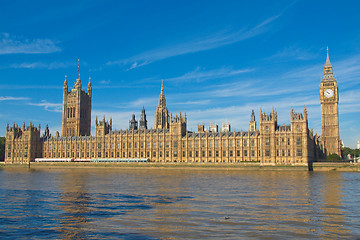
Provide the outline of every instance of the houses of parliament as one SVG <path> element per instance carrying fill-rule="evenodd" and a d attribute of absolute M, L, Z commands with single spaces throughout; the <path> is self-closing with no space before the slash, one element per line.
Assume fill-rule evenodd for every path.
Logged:
<path fill-rule="evenodd" d="M 36 126 L 32 123 L 26 127 L 24 122 L 21 128 L 15 124 L 6 127 L 5 164 L 28 163 L 39 158 L 59 159 L 63 158 L 82 159 L 121 159 L 147 159 L 152 162 L 217 163 L 228 163 L 257 162 L 263 165 L 305 165 L 331 154 L 341 155 L 339 133 L 338 106 L 339 96 L 337 83 L 328 54 L 324 68 L 324 74 L 320 84 L 320 94 L 322 135 L 316 135 L 308 125 L 308 114 L 305 106 L 302 112 L 296 113 L 292 107 L 290 111 L 290 125 L 279 125 L 277 111 L 273 109 L 269 114 L 260 109 L 259 124 L 256 120 L 254 109 L 250 115 L 248 131 L 231 131 L 230 125 L 224 124 L 220 131 L 217 125 L 211 125 L 208 131 L 202 123 L 198 125 L 197 131 L 188 131 L 187 126 L 187 115 L 182 113 L 176 114 L 169 113 L 166 103 L 165 92 L 162 84 L 153 128 L 148 128 L 146 112 L 143 107 L 139 122 L 133 114 L 127 130 L 114 130 L 112 119 L 106 120 L 105 116 L 101 119 L 95 118 L 95 135 L 91 137 L 91 119 L 92 87 L 90 78 L 87 87 L 87 91 L 83 90 L 79 72 L 74 88 L 69 90 L 66 76 L 64 81 L 63 92 L 62 133 L 57 132 L 52 137 L 47 126 L 42 135 L 40 125 Z"/>

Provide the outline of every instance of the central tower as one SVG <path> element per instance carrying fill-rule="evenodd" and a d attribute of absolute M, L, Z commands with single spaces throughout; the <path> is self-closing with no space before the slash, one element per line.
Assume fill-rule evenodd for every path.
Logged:
<path fill-rule="evenodd" d="M 161 94 L 160 94 L 158 106 L 156 110 L 155 116 L 155 120 L 154 129 L 168 129 L 169 127 L 169 117 L 168 110 L 166 106 L 166 101 L 164 93 L 163 82 L 162 83 L 161 90 Z"/>
<path fill-rule="evenodd" d="M 328 48 L 327 51 L 327 57 L 326 62 L 324 66 L 324 75 L 321 81 L 320 86 L 320 96 L 321 110 L 322 132 L 322 139 L 325 152 L 326 155 L 335 154 L 341 156 L 339 130 L 338 106 L 339 96 L 338 89 L 338 85 L 336 79 L 333 74 L 332 64 L 330 62 Z"/>
<path fill-rule="evenodd" d="M 63 103 L 62 126 L 62 136 L 90 136 L 91 124 L 91 107 L 92 91 L 91 80 L 89 77 L 89 81 L 87 91 L 82 90 L 82 87 L 79 70 L 79 61 L 78 63 L 78 77 L 75 84 L 74 88 L 68 91 L 68 86 L 67 77 L 65 76 L 63 91 Z"/>

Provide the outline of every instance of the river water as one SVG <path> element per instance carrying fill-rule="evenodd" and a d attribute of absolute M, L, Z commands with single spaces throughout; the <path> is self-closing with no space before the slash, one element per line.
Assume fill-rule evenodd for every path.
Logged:
<path fill-rule="evenodd" d="M 360 238 L 360 173 L 285 171 L 257 171 L 174 169 L 46 169 L 42 170 L 26 169 L 1 169 L 0 174 L 0 239 L 252 239 L 315 239 Z"/>

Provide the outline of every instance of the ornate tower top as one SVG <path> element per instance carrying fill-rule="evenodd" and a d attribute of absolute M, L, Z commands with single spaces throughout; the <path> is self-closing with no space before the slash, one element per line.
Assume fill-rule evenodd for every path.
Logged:
<path fill-rule="evenodd" d="M 65 74 L 64 87 L 63 85 L 64 91 L 65 92 L 67 93 L 68 89 L 68 84 L 67 77 Z"/>
<path fill-rule="evenodd" d="M 91 81 L 91 77 L 89 77 L 88 88 L 87 87 L 88 94 L 92 95 L 91 94 L 92 86 Z"/>
<path fill-rule="evenodd" d="M 163 81 L 162 82 L 161 89 L 161 93 L 159 97 L 159 106 L 164 107 L 166 107 L 166 100 L 164 92 Z"/>
<path fill-rule="evenodd" d="M 68 91 L 68 83 L 67 76 L 65 76 L 63 91 L 63 103 L 62 132 L 62 136 L 90 136 L 91 124 L 91 104 L 92 92 L 91 81 L 90 77 L 87 89 L 87 94 L 82 88 L 82 84 L 80 78 L 79 58 L 78 60 L 77 79 L 76 79 L 74 88 Z"/>
<path fill-rule="evenodd" d="M 166 106 L 166 101 L 164 92 L 163 81 L 162 82 L 161 89 L 161 93 L 159 97 L 159 102 L 158 106 L 156 110 L 155 119 L 155 123 L 154 128 L 157 129 L 168 129 L 169 127 L 169 115 L 168 110 Z"/>
<path fill-rule="evenodd" d="M 333 75 L 333 72 L 332 65 L 329 58 L 329 50 L 327 46 L 327 57 L 326 62 L 324 66 L 324 75 Z"/>
<path fill-rule="evenodd" d="M 250 124 L 250 131 L 256 131 L 256 122 L 254 110 L 253 108 L 252 110 Z"/>
<path fill-rule="evenodd" d="M 78 78 L 76 80 L 75 87 L 79 87 L 81 90 L 81 81 L 80 77 L 79 62 L 79 58 L 78 60 Z"/>
<path fill-rule="evenodd" d="M 325 66 L 332 66 L 329 59 L 329 49 L 327 46 L 327 57 Z"/>
<path fill-rule="evenodd" d="M 78 77 L 80 80 L 80 76 L 79 63 L 79 58 L 78 60 Z"/>
<path fill-rule="evenodd" d="M 255 121 L 255 116 L 254 109 L 252 109 L 251 120 L 251 122 L 255 122 L 256 120 Z"/>
<path fill-rule="evenodd" d="M 142 130 L 146 130 L 147 128 L 147 122 L 145 110 L 144 105 L 143 107 L 139 123 L 139 129 Z"/>
<path fill-rule="evenodd" d="M 129 129 L 136 130 L 137 130 L 138 123 L 135 118 L 135 114 L 132 114 L 132 117 L 130 121 L 129 122 Z"/>

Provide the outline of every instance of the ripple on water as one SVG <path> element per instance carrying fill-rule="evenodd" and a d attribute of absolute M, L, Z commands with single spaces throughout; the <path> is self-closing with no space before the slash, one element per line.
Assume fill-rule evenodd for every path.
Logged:
<path fill-rule="evenodd" d="M 360 237 L 359 221 L 360 211 L 358 207 L 359 189 L 356 185 L 360 178 L 358 173 L 325 173 L 254 171 L 239 171 L 157 170 L 134 169 L 134 170 L 81 169 L 53 170 L 20 170 L 14 171 L 0 170 L 0 178 L 2 182 L 0 189 L 0 196 L 2 203 L 0 210 L 0 239 L 28 238 L 41 239 L 105 239 L 109 238 L 130 239 L 222 239 L 255 238 L 281 239 L 288 238 L 318 239 L 323 238 L 356 238 Z"/>

